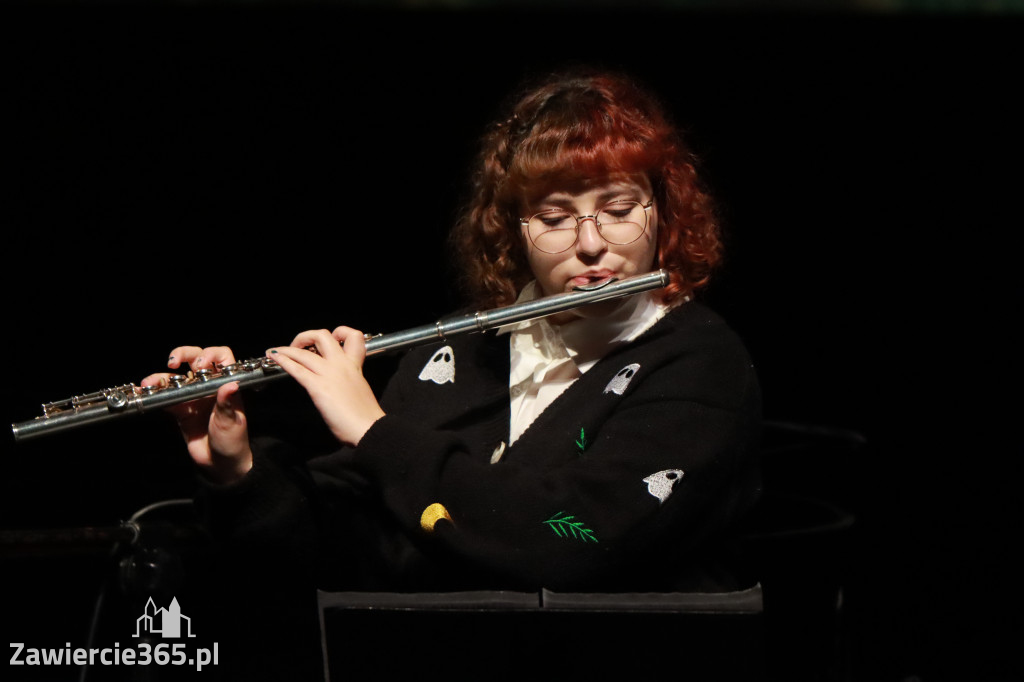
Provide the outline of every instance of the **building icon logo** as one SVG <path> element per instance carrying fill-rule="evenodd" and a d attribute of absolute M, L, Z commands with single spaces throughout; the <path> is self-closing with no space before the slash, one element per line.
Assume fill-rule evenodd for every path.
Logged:
<path fill-rule="evenodd" d="M 163 638 L 195 637 L 191 630 L 191 619 L 181 613 L 180 607 L 175 596 L 167 608 L 157 608 L 150 596 L 145 606 L 143 615 L 137 619 L 136 633 L 132 636 L 137 638 L 146 634 L 160 634 Z M 183 623 L 186 635 L 182 635 Z"/>

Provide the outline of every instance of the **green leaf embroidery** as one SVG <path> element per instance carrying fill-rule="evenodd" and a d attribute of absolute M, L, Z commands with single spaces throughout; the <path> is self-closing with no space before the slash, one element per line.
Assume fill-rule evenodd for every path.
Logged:
<path fill-rule="evenodd" d="M 584 430 L 585 429 L 581 428 L 579 437 L 576 441 L 576 444 L 581 455 L 584 452 L 588 444 L 585 435 Z"/>
<path fill-rule="evenodd" d="M 575 515 L 565 515 L 565 512 L 559 512 L 544 522 L 559 536 L 565 538 L 572 537 L 577 540 L 598 542 L 591 529 L 585 528 L 583 522 L 579 521 L 573 521 Z"/>

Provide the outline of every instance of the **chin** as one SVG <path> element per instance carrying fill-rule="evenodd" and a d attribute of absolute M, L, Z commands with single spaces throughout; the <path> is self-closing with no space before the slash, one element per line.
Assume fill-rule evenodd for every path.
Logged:
<path fill-rule="evenodd" d="M 609 315 L 617 309 L 622 303 L 622 300 L 612 300 L 604 301 L 577 308 L 570 311 L 575 318 L 591 319 L 604 317 Z"/>

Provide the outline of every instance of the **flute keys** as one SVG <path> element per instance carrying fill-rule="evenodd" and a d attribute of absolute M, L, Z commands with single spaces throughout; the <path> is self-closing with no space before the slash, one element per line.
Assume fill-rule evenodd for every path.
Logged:
<path fill-rule="evenodd" d="M 119 410 L 124 408 L 128 404 L 129 400 L 125 393 L 121 390 L 114 390 L 107 395 L 106 401 L 109 408 L 115 410 Z"/>
<path fill-rule="evenodd" d="M 187 377 L 183 375 L 172 375 L 168 377 L 168 385 L 177 388 L 179 388 L 185 384 L 187 380 Z"/>

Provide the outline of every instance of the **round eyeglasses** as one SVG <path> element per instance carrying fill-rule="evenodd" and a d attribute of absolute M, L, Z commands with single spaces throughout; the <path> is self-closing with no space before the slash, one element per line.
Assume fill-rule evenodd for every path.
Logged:
<path fill-rule="evenodd" d="M 580 226 L 584 220 L 593 219 L 597 229 L 603 239 L 610 244 L 622 245 L 632 243 L 641 237 L 646 230 L 648 219 L 648 210 L 653 206 L 654 200 L 652 199 L 646 203 L 636 201 L 620 200 L 614 201 L 606 205 L 593 215 L 577 216 L 563 209 L 547 209 L 519 222 L 527 228 L 528 235 L 535 248 L 546 253 L 560 253 L 573 247 L 578 239 Z"/>

